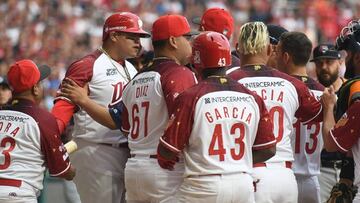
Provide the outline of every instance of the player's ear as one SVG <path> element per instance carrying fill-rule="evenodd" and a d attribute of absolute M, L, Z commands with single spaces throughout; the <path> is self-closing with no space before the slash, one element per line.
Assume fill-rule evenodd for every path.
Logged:
<path fill-rule="evenodd" d="M 31 90 L 33 95 L 35 96 L 39 96 L 40 92 L 40 86 L 39 85 L 41 84 L 38 83 L 34 85 Z"/>
<path fill-rule="evenodd" d="M 266 48 L 267 48 L 266 52 L 267 50 L 267 55 L 268 57 L 271 56 L 274 48 L 273 45 L 269 44 L 268 44 Z"/>
<path fill-rule="evenodd" d="M 291 58 L 288 52 L 284 52 L 283 54 L 282 52 L 282 57 L 284 64 L 288 64 L 290 62 L 290 58 Z"/>
<path fill-rule="evenodd" d="M 117 42 L 117 37 L 116 39 L 117 33 L 115 32 L 111 32 L 109 35 L 110 39 L 115 42 L 116 40 Z"/>
<path fill-rule="evenodd" d="M 169 45 L 174 48 L 177 49 L 178 48 L 177 39 L 176 37 L 170 36 L 170 38 L 168 40 Z"/>

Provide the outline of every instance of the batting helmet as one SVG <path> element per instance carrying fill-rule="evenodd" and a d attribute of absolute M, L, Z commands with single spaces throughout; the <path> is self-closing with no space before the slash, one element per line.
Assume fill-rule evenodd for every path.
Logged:
<path fill-rule="evenodd" d="M 230 44 L 227 38 L 222 34 L 215 32 L 209 31 L 211 32 L 204 32 L 198 35 L 193 41 L 192 59 L 192 63 L 196 69 L 200 70 L 205 69 L 212 68 L 225 67 L 231 65 L 231 51 Z"/>
<path fill-rule="evenodd" d="M 128 12 L 119 12 L 121 13 L 117 13 L 113 14 L 107 18 L 104 24 L 103 29 L 103 40 L 105 40 L 111 32 L 115 31 L 118 32 L 122 32 L 138 34 L 142 37 L 150 37 L 151 35 L 147 32 L 142 29 L 143 22 L 141 20 L 138 16 L 132 13 Z"/>

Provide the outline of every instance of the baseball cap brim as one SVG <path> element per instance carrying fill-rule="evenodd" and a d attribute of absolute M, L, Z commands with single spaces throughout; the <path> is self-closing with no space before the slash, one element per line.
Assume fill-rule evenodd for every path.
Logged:
<path fill-rule="evenodd" d="M 201 25 L 201 17 L 196 17 L 192 19 L 192 23 L 196 24 L 197 25 Z"/>
<path fill-rule="evenodd" d="M 39 81 L 40 81 L 48 77 L 51 73 L 51 68 L 49 66 L 45 65 L 39 65 L 38 68 L 40 73 L 40 77 Z"/>
<path fill-rule="evenodd" d="M 183 34 L 187 36 L 192 36 L 200 34 L 200 32 L 195 30 L 191 30 L 190 32 Z"/>
<path fill-rule="evenodd" d="M 309 61 L 312 62 L 322 59 L 341 59 L 339 57 L 331 56 L 321 56 L 314 58 Z"/>

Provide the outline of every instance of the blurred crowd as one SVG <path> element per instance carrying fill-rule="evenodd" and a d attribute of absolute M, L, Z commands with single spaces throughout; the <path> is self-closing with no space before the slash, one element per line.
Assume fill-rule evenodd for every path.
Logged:
<path fill-rule="evenodd" d="M 175 13 L 184 15 L 190 20 L 197 16 L 201 16 L 204 10 L 211 7 L 221 7 L 230 11 L 235 19 L 235 37 L 242 23 L 250 21 L 262 21 L 266 23 L 278 24 L 291 31 L 302 31 L 312 40 L 314 48 L 319 42 L 334 42 L 341 28 L 352 19 L 360 19 L 360 2 L 355 0 L 225 0 L 102 0 L 0 0 L 0 58 L 0 76 L 6 74 L 8 68 L 14 61 L 25 58 L 29 58 L 40 64 L 46 64 L 53 68 L 52 74 L 47 81 L 46 96 L 44 103 L 45 107 L 51 108 L 53 98 L 67 67 L 74 60 L 99 47 L 101 43 L 102 27 L 105 18 L 112 13 L 118 11 L 131 11 L 139 15 L 144 23 L 144 29 L 149 31 L 152 24 L 159 16 L 169 13 Z M 143 41 L 144 50 L 151 50 L 150 41 Z M 232 39 L 233 45 L 236 39 Z"/>

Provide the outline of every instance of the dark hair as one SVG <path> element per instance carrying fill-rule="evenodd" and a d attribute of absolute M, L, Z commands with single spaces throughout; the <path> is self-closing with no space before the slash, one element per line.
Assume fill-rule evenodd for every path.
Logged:
<path fill-rule="evenodd" d="M 286 32 L 281 35 L 280 38 L 282 52 L 287 52 L 292 58 L 294 65 L 306 65 L 306 64 L 309 60 L 312 50 L 312 44 L 308 37 L 303 33 L 301 32 Z"/>
<path fill-rule="evenodd" d="M 168 39 L 164 39 L 166 40 L 162 40 L 152 41 L 153 48 L 156 49 L 160 49 L 164 47 L 165 47 L 168 42 Z"/>

